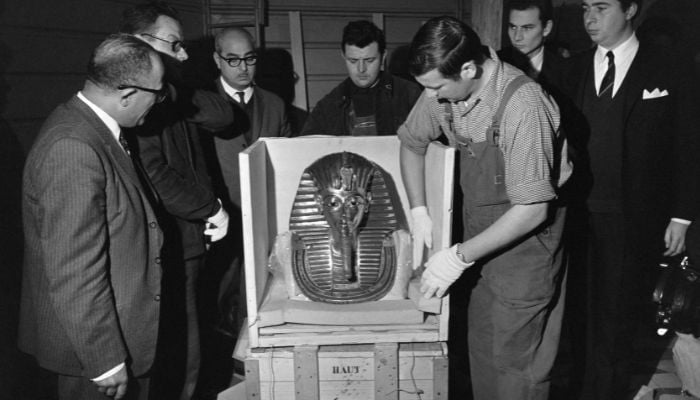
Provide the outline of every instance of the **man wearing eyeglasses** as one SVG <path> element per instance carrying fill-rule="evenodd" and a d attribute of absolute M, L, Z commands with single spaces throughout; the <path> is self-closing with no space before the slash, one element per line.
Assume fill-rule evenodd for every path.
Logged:
<path fill-rule="evenodd" d="M 161 288 L 160 253 L 163 235 L 149 198 L 149 188 L 140 180 L 138 162 L 133 162 L 123 136 L 123 128 L 141 125 L 162 91 L 163 64 L 154 50 L 131 35 L 111 35 L 96 48 L 88 67 L 88 77 L 82 90 L 67 102 L 57 107 L 44 124 L 27 158 L 23 180 L 23 220 L 25 244 L 19 335 L 19 348 L 35 357 L 41 366 L 57 374 L 59 400 L 88 400 L 112 398 L 148 399 L 149 387 L 148 373 L 154 360 L 158 329 Z"/>
<path fill-rule="evenodd" d="M 161 320 L 165 327 L 159 338 L 159 355 L 155 368 L 154 385 L 163 391 L 163 399 L 191 399 L 199 375 L 200 353 L 198 318 L 196 308 L 196 283 L 206 250 L 206 240 L 214 242 L 226 235 L 229 216 L 213 192 L 202 153 L 198 129 L 216 132 L 227 128 L 233 123 L 233 114 L 230 105 L 214 92 L 207 92 L 189 87 L 183 80 L 182 63 L 189 58 L 185 47 L 182 26 L 177 11 L 165 3 L 157 1 L 136 5 L 124 12 L 119 31 L 132 34 L 146 42 L 159 52 L 165 66 L 165 78 L 171 94 L 164 102 L 156 106 L 144 125 L 137 130 L 138 146 L 136 150 L 155 189 L 161 206 L 161 218 L 167 226 L 164 250 L 163 309 Z"/>
<path fill-rule="evenodd" d="M 226 28 L 216 34 L 215 43 L 214 61 L 220 72 L 220 76 L 215 83 L 220 95 L 232 105 L 235 113 L 233 129 L 214 137 L 215 159 L 208 160 L 219 179 L 214 181 L 216 192 L 223 199 L 227 209 L 231 210 L 231 219 L 236 222 L 224 240 L 213 247 L 211 262 L 226 267 L 226 272 L 220 284 L 219 304 L 220 312 L 219 330 L 236 337 L 244 315 L 245 296 L 243 290 L 241 270 L 243 255 L 243 239 L 241 230 L 239 165 L 238 154 L 261 137 L 289 137 L 291 133 L 284 102 L 279 96 L 254 84 L 258 59 L 253 38 L 247 30 L 239 28 Z"/>
<path fill-rule="evenodd" d="M 404 121 L 420 95 L 421 91 L 417 84 L 382 71 L 386 54 L 386 47 L 384 33 L 370 21 L 360 20 L 351 22 L 344 28 L 341 44 L 341 55 L 345 62 L 349 77 L 318 102 L 306 120 L 301 135 L 312 135 L 316 134 L 346 136 L 396 135 L 398 128 Z"/>

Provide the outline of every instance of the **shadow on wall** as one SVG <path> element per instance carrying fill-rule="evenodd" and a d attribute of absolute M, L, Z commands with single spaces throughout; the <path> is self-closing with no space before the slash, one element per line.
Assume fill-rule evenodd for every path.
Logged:
<path fill-rule="evenodd" d="M 400 45 L 390 53 L 387 67 L 387 71 L 396 76 L 398 76 L 404 79 L 415 82 L 415 78 L 410 74 L 408 66 L 409 62 L 409 51 L 410 45 Z"/>
<path fill-rule="evenodd" d="M 279 48 L 269 48 L 261 51 L 259 63 L 256 75 L 256 83 L 261 87 L 275 93 L 283 99 L 287 108 L 287 112 L 291 127 L 293 136 L 295 136 L 301 131 L 307 115 L 306 111 L 294 106 L 293 104 L 295 97 L 295 85 L 298 79 L 298 75 L 294 71 L 292 58 L 290 54 L 287 50 Z"/>
<path fill-rule="evenodd" d="M 306 111 L 294 106 L 293 102 L 295 97 L 295 84 L 299 76 L 294 72 L 292 58 L 287 50 L 279 48 L 258 49 L 259 58 L 256 73 L 256 84 L 261 87 L 274 93 L 281 97 L 285 103 L 293 134 L 296 135 L 302 128 L 306 118 Z M 213 38 L 209 36 L 198 39 L 189 43 L 188 48 L 189 59 L 185 64 L 185 80 L 196 87 L 215 90 L 214 82 L 219 77 L 219 72 L 213 61 L 214 45 Z"/>

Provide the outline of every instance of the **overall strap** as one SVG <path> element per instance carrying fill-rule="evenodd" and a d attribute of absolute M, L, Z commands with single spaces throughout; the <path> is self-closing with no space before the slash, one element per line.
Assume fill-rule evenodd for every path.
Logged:
<path fill-rule="evenodd" d="M 505 89 L 498 108 L 492 119 L 492 123 L 490 131 L 492 134 L 487 136 L 487 140 L 489 140 L 492 145 L 499 145 L 501 120 L 507 105 L 513 95 L 520 87 L 533 80 L 524 74 L 517 76 L 506 85 Z"/>

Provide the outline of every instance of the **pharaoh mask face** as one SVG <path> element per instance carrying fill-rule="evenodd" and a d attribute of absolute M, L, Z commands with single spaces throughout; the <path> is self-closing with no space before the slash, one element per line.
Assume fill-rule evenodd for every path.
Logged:
<path fill-rule="evenodd" d="M 346 165 L 340 168 L 339 175 L 334 178 L 329 186 L 319 190 L 315 197 L 319 210 L 324 216 L 332 231 L 334 238 L 338 239 L 342 236 L 354 236 L 363 218 L 368 211 L 368 206 L 371 199 L 371 192 L 368 192 L 365 187 L 358 187 L 357 182 L 357 176 L 354 172 L 352 166 Z"/>

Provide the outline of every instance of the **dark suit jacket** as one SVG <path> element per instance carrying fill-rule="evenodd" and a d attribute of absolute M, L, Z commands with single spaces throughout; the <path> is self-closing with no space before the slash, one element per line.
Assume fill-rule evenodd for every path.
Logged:
<path fill-rule="evenodd" d="M 498 56 L 501 60 L 510 64 L 520 69 L 534 79 L 559 102 L 558 98 L 562 92 L 569 66 L 567 60 L 553 52 L 545 48 L 543 58 L 543 63 L 542 68 L 539 74 L 535 76 L 529 58 L 513 47 L 507 47 L 498 51 Z"/>
<path fill-rule="evenodd" d="M 217 93 L 178 87 L 177 101 L 167 101 L 154 107 L 143 126 L 136 128 L 138 143 L 138 153 L 163 206 L 167 212 L 176 218 L 178 237 L 173 238 L 173 245 L 182 246 L 181 254 L 172 254 L 179 259 L 188 259 L 202 255 L 205 251 L 204 220 L 218 212 L 220 206 L 214 193 L 209 177 L 201 145 L 199 129 L 215 132 L 228 128 L 233 122 L 233 113 L 228 103 L 222 100 Z"/>
<path fill-rule="evenodd" d="M 41 366 L 61 374 L 94 378 L 125 361 L 135 375 L 146 373 L 151 366 L 155 352 L 160 302 L 161 271 L 159 254 L 162 241 L 162 233 L 130 159 L 105 125 L 84 102 L 75 97 L 54 111 L 43 126 L 26 161 L 23 184 L 23 215 L 25 246 L 19 337 L 19 348 L 35 356 Z"/>
<path fill-rule="evenodd" d="M 230 131 L 224 132 L 215 136 L 213 145 L 216 153 L 216 160 L 210 160 L 217 193 L 236 207 L 240 209 L 240 183 L 238 154 L 256 141 L 259 137 L 289 137 L 291 133 L 283 100 L 276 94 L 256 86 L 252 98 L 254 114 L 250 120 L 238 102 L 229 97 L 224 90 L 221 81 L 217 78 L 216 83 L 219 94 L 228 100 L 234 108 L 234 126 Z M 250 134 L 248 138 L 243 134 L 250 129 Z"/>
<path fill-rule="evenodd" d="M 663 230 L 671 217 L 693 220 L 697 214 L 699 197 L 697 181 L 700 144 L 698 127 L 700 111 L 697 100 L 696 84 L 690 64 L 679 57 L 662 48 L 652 47 L 642 42 L 618 93 L 623 96 L 623 118 L 622 143 L 623 149 L 622 172 L 622 198 L 627 232 L 645 232 L 647 237 L 653 237 L 656 249 L 663 245 Z M 583 105 L 585 83 L 593 81 L 594 71 L 593 66 L 594 48 L 578 56 L 574 61 L 568 87 L 574 102 L 579 107 Z M 578 129 L 574 132 L 569 132 L 569 136 L 584 152 L 581 159 L 586 160 L 585 147 L 590 134 L 584 117 L 576 125 Z M 587 167 L 585 163 L 578 165 L 579 180 L 578 185 L 584 187 L 594 183 L 593 177 L 587 176 Z M 655 90 L 668 92 L 667 96 L 643 99 L 644 91 L 651 92 Z"/>

